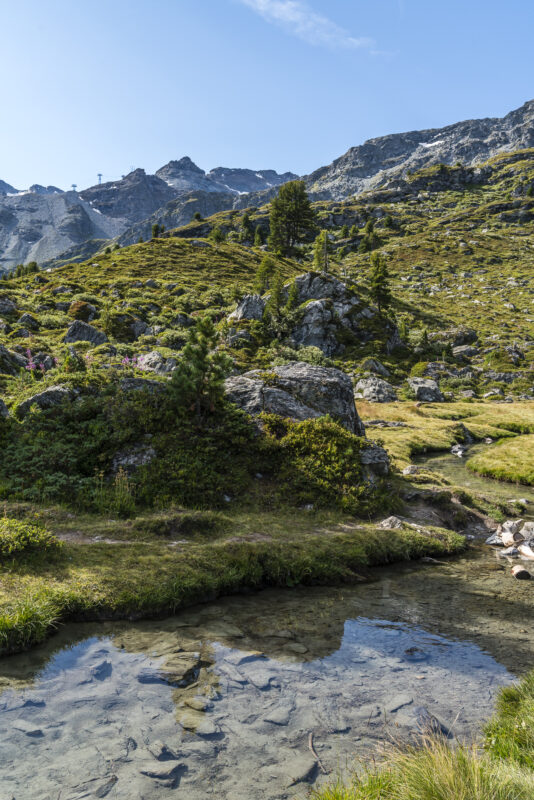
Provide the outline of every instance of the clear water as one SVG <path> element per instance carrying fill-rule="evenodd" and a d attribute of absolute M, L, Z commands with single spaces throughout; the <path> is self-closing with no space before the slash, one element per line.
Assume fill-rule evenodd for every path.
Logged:
<path fill-rule="evenodd" d="M 98 797 L 137 799 L 160 798 L 247 800 L 299 797 L 373 753 L 378 743 L 417 736 L 422 710 L 435 716 L 457 738 L 473 738 L 492 710 L 497 689 L 530 667 L 534 654 L 528 619 L 532 618 L 532 586 L 510 581 L 505 568 L 490 551 L 482 550 L 442 565 L 405 566 L 378 570 L 379 579 L 356 587 L 263 592 L 193 608 L 171 619 L 150 622 L 68 626 L 43 647 L 0 662 L 0 796 L 1 800 L 74 800 Z M 310 733 L 315 752 L 328 776 L 324 775 L 310 747 Z"/>
<path fill-rule="evenodd" d="M 480 493 L 499 502 L 508 502 L 524 498 L 528 501 L 527 508 L 527 516 L 532 517 L 534 513 L 534 487 L 495 480 L 478 475 L 467 468 L 466 464 L 469 458 L 491 446 L 478 444 L 473 446 L 468 449 L 465 457 L 461 458 L 448 452 L 429 455 L 415 459 L 414 463 L 424 464 L 425 468 L 442 474 L 455 485 L 463 487 L 467 491 L 471 491 Z M 526 515 L 522 511 L 522 516 Z"/>

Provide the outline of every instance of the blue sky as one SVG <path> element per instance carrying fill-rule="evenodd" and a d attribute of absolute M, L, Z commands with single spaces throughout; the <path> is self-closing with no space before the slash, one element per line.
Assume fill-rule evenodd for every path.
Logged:
<path fill-rule="evenodd" d="M 0 85 L 0 178 L 21 189 L 36 183 L 83 187 L 96 183 L 98 171 L 111 180 L 139 166 L 151 173 L 171 159 L 188 155 L 203 168 L 240 166 L 306 173 L 330 161 L 368 138 L 405 130 L 442 126 L 466 118 L 502 115 L 534 97 L 532 57 L 533 0 L 329 0 L 91 0 L 90 4 L 71 0 L 5 0 L 0 3 L 0 38 L 3 70 Z"/>

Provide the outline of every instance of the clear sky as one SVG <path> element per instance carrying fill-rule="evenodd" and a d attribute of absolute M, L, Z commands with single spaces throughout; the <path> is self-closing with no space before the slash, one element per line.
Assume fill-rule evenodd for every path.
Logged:
<path fill-rule="evenodd" d="M 81 188 L 96 183 L 98 171 L 109 181 L 139 166 L 151 173 L 171 159 L 188 155 L 205 170 L 217 166 L 286 169 L 302 174 L 324 165 L 367 138 L 405 130 L 442 126 L 462 119 L 502 115 L 534 97 L 532 46 L 534 7 L 532 0 L 349 0 L 19 0 L 0 0 L 0 30 L 2 73 L 0 84 L 0 178 L 20 189 L 35 183 Z"/>

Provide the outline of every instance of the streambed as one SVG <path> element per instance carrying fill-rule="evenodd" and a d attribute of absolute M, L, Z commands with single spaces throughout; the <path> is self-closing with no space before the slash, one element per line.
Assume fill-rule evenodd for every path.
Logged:
<path fill-rule="evenodd" d="M 492 710 L 496 691 L 530 667 L 534 654 L 528 623 L 532 610 L 531 585 L 511 582 L 493 553 L 480 549 L 445 564 L 406 565 L 377 570 L 378 580 L 352 587 L 263 592 L 193 608 L 162 622 L 69 625 L 43 647 L 0 661 L 0 752 L 2 760 L 0 791 L 1 800 L 75 800 L 97 797 L 140 799 L 178 797 L 194 800 L 211 796 L 231 800 L 270 800 L 306 796 L 311 787 L 340 774 L 375 750 L 377 743 L 416 735 L 423 719 L 433 719 L 457 739 L 472 738 Z"/>

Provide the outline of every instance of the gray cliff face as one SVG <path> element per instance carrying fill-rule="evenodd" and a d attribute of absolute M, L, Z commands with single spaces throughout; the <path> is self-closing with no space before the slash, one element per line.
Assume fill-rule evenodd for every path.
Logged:
<path fill-rule="evenodd" d="M 116 220 L 98 213 L 75 192 L 47 193 L 25 192 L 11 196 L 0 194 L 0 273 L 19 263 L 27 263 L 34 260 L 41 264 L 74 246 L 80 245 L 90 239 L 110 239 L 120 234 L 128 224 L 123 220 Z"/>
<path fill-rule="evenodd" d="M 437 163 L 453 164 L 459 161 L 468 166 L 478 163 L 500 153 L 534 146 L 534 101 L 530 101 L 502 118 L 490 118 L 464 121 L 439 129 L 431 129 L 390 135 L 369 140 L 360 146 L 354 147 L 330 165 L 317 170 L 305 178 L 308 187 L 316 199 L 340 200 L 357 193 L 383 185 L 388 180 L 407 171 L 414 170 Z"/>

